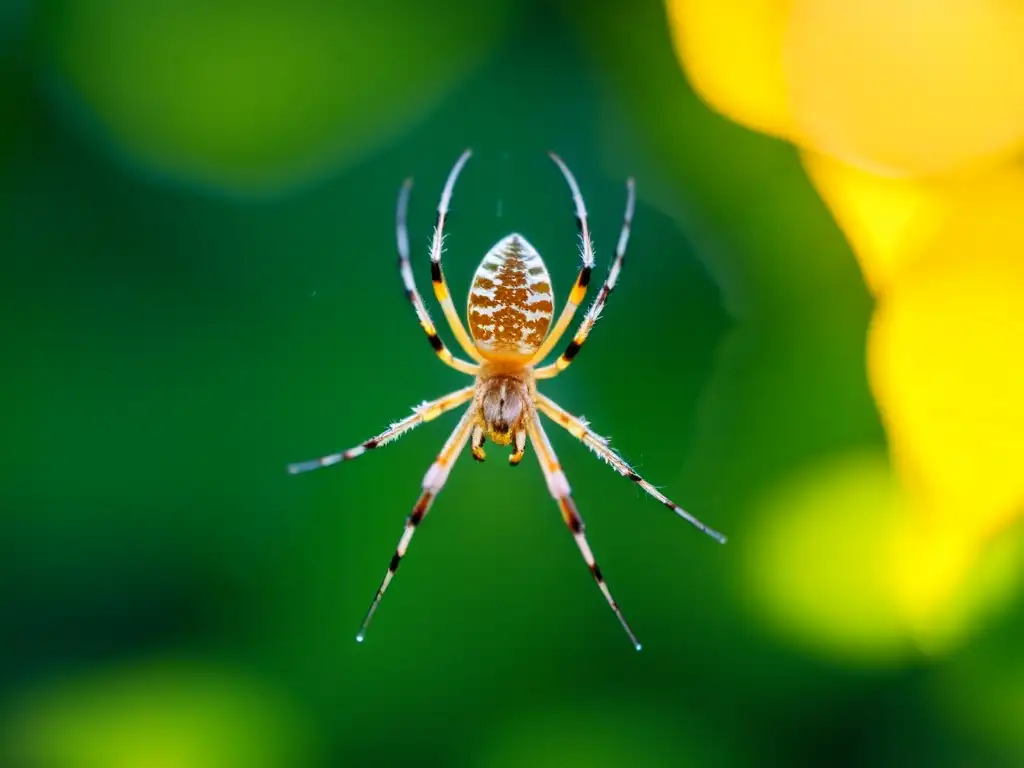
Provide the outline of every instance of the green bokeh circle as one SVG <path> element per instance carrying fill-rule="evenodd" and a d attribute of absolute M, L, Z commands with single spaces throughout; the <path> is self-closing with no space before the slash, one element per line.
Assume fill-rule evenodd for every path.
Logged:
<path fill-rule="evenodd" d="M 489 49 L 505 26 L 510 4 L 507 0 L 480 4 L 464 0 L 430 3 L 413 0 L 326 3 L 309 0 L 242 2 L 235 0 L 155 0 L 137 5 L 107 0 L 80 0 L 50 6 L 41 23 L 43 47 L 71 104 L 82 106 L 87 120 L 122 155 L 162 174 L 237 191 L 271 189 L 316 175 L 398 131 L 423 112 Z"/>

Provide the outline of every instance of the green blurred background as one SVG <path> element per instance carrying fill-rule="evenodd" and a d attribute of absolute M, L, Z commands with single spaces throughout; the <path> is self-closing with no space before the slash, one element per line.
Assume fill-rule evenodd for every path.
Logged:
<path fill-rule="evenodd" d="M 1015 648 L 1024 612 L 1007 610 L 954 653 L 934 658 L 889 635 L 816 644 L 779 628 L 778 593 L 759 593 L 779 562 L 758 551 L 764 504 L 793 474 L 840 456 L 885 458 L 885 440 L 865 380 L 863 346 L 871 305 L 853 258 L 788 146 L 747 132 L 710 113 L 691 93 L 672 54 L 660 2 L 316 2 L 16 0 L 0 7 L 0 241 L 5 405 L 0 524 L 0 765 L 16 768 L 173 768 L 371 765 L 519 766 L 1024 765 L 1024 660 Z M 576 172 L 587 202 L 602 275 L 619 233 L 626 175 L 636 175 L 640 200 L 621 284 L 577 364 L 543 389 L 601 433 L 667 494 L 731 538 L 725 548 L 700 535 L 553 427 L 551 431 L 607 579 L 645 647 L 634 654 L 583 566 L 531 455 L 513 472 L 495 447 L 486 465 L 461 459 L 361 647 L 353 639 L 429 463 L 455 421 L 452 415 L 350 465 L 290 478 L 285 463 L 352 446 L 464 379 L 434 358 L 401 291 L 394 263 L 393 206 L 401 179 L 416 177 L 410 215 L 416 277 L 428 293 L 427 245 L 440 188 L 460 150 L 476 150 L 455 191 L 445 266 L 459 308 L 481 254 L 506 232 L 522 231 L 543 253 L 562 297 L 579 266 L 570 195 L 544 152 L 556 149 Z M 814 586 L 815 563 L 801 560 L 793 579 Z"/>

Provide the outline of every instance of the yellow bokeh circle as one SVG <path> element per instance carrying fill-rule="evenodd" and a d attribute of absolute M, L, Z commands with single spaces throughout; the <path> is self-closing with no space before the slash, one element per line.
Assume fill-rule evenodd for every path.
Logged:
<path fill-rule="evenodd" d="M 896 274 L 879 302 L 869 337 L 869 377 L 899 466 L 905 479 L 938 522 L 981 535 L 994 534 L 1024 511 L 1024 345 L 1024 181 L 995 187 L 987 194 L 964 199 L 906 269 Z"/>

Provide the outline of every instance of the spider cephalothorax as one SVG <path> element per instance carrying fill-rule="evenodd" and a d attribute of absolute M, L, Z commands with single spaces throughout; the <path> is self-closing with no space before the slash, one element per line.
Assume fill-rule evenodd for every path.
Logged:
<path fill-rule="evenodd" d="M 474 428 L 471 440 L 472 456 L 482 462 L 485 457 L 483 447 L 484 437 L 499 445 L 507 445 L 515 441 L 515 450 L 510 456 L 510 463 L 516 465 L 521 461 L 527 441 L 527 423 L 532 414 L 531 408 L 533 381 L 524 373 L 519 375 L 504 373 L 487 374 L 482 373 L 478 387 L 477 402 L 478 421 Z"/>
<path fill-rule="evenodd" d="M 582 265 L 565 306 L 553 326 L 554 298 L 550 276 L 538 251 L 520 234 L 505 235 L 484 257 L 475 273 L 467 304 L 468 332 L 457 314 L 441 268 L 443 229 L 455 181 L 472 153 L 466 149 L 450 172 L 441 196 L 431 248 L 431 274 L 434 291 L 456 340 L 473 362 L 454 357 L 439 336 L 417 290 L 410 265 L 406 213 L 411 181 L 404 182 L 399 196 L 396 223 L 400 272 L 408 297 L 436 355 L 446 364 L 474 378 L 474 384 L 414 408 L 414 414 L 392 425 L 388 430 L 350 450 L 291 465 L 288 471 L 297 473 L 352 459 L 397 438 L 409 430 L 467 402 L 472 401 L 422 481 L 423 490 L 408 519 L 388 569 L 356 637 L 360 642 L 417 529 L 445 482 L 453 464 L 468 441 L 474 458 L 483 462 L 485 438 L 500 446 L 514 444 L 509 463 L 516 465 L 522 460 L 528 439 L 533 444 L 550 491 L 592 575 L 635 647 L 641 647 L 610 593 L 584 534 L 584 526 L 571 495 L 570 487 L 538 415 L 544 414 L 577 438 L 620 473 L 696 527 L 723 543 L 726 537 L 704 525 L 643 479 L 583 421 L 537 391 L 536 382 L 558 375 L 570 365 L 587 338 L 618 279 L 626 249 L 635 202 L 634 180 L 628 179 L 626 211 L 614 259 L 605 283 L 564 352 L 552 364 L 540 365 L 566 331 L 586 293 L 594 260 L 584 203 L 574 176 L 558 156 L 552 154 L 572 193 L 581 241 Z"/>

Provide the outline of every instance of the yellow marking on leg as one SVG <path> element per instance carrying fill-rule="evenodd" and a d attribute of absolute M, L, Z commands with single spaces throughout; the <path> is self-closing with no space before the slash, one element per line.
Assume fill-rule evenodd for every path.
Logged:
<path fill-rule="evenodd" d="M 588 288 L 577 281 L 573 288 L 569 298 L 569 301 L 578 307 L 582 302 L 585 297 Z"/>
<path fill-rule="evenodd" d="M 457 398 L 450 398 L 435 402 L 422 412 L 422 418 L 424 422 L 434 420 L 451 408 L 453 400 L 461 401 L 465 397 L 460 393 Z"/>

